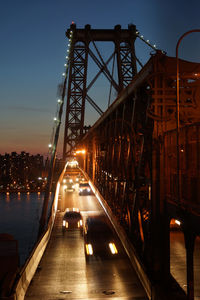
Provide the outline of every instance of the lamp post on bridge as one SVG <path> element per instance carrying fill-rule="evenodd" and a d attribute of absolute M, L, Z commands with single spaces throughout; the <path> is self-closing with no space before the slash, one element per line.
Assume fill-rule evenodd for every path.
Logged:
<path fill-rule="evenodd" d="M 75 155 L 79 154 L 78 155 L 80 154 L 83 155 L 83 166 L 82 166 L 84 171 L 85 171 L 86 163 L 86 150 L 84 149 L 80 150 L 76 150 L 75 152 Z"/>
<path fill-rule="evenodd" d="M 181 191 L 180 162 L 180 156 L 179 152 L 180 144 L 179 140 L 180 130 L 180 84 L 179 79 L 180 81 L 179 70 L 179 66 L 178 49 L 181 42 L 184 37 L 194 32 L 200 32 L 200 29 L 194 29 L 184 33 L 179 39 L 176 46 L 176 98 L 177 96 L 176 103 L 176 118 L 177 140 L 177 183 L 178 203 L 180 204 L 181 195 Z M 186 249 L 187 259 L 186 257 L 187 265 L 187 299 L 194 299 L 194 265 L 193 258 L 194 244 L 194 240 L 192 241 L 187 239 L 188 233 L 185 233 L 186 245 Z"/>

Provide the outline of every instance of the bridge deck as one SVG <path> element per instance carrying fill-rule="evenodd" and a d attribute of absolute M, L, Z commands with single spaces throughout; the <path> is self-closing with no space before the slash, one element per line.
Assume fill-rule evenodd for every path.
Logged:
<path fill-rule="evenodd" d="M 79 231 L 73 231 L 67 232 L 64 236 L 62 233 L 62 219 L 63 213 L 58 210 L 56 217 L 55 223 L 49 243 L 42 259 L 25 296 L 25 300 L 48 299 L 99 299 L 103 298 L 128 299 L 147 300 L 145 292 L 137 276 L 125 254 L 116 260 L 103 260 L 99 258 L 86 264 L 84 249 L 84 244 L 83 237 Z M 72 201 L 77 201 L 76 198 L 81 198 L 80 204 L 81 210 L 93 201 L 98 207 L 97 199 L 93 196 L 78 196 L 77 191 L 68 196 L 73 198 Z M 85 209 L 82 215 L 89 213 Z"/>

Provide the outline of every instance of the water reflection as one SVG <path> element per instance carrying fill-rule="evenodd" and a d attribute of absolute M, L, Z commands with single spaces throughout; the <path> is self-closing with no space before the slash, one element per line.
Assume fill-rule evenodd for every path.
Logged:
<path fill-rule="evenodd" d="M 23 265 L 25 261 L 32 249 L 36 241 L 37 237 L 39 222 L 41 214 L 44 196 L 44 194 L 39 192 L 40 193 L 0 193 L 0 233 L 7 233 L 13 235 L 16 240 L 18 240 L 19 245 L 20 261 L 20 265 Z"/>
<path fill-rule="evenodd" d="M 31 201 L 30 200 L 30 192 L 27 192 L 26 197 L 27 202 Z"/>
<path fill-rule="evenodd" d="M 6 194 L 6 202 L 9 202 L 10 200 L 10 193 L 8 191 Z"/>

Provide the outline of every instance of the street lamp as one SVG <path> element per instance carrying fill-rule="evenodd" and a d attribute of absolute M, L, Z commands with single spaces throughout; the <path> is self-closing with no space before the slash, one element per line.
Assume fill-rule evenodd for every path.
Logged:
<path fill-rule="evenodd" d="M 85 172 L 86 162 L 86 150 L 84 149 L 80 149 L 82 150 L 76 150 L 74 154 L 76 156 L 78 154 L 83 154 L 83 168 Z"/>
<path fill-rule="evenodd" d="M 79 150 L 75 151 L 75 155 L 78 154 L 85 154 L 86 152 L 86 150 L 84 148 L 83 150 Z"/>
<path fill-rule="evenodd" d="M 196 32 L 200 32 L 200 29 L 194 29 L 184 33 L 179 39 L 176 46 L 176 124 L 177 136 L 176 134 L 177 142 L 177 183 L 177 187 L 178 201 L 180 204 L 180 197 L 181 199 L 180 190 L 181 184 L 180 171 L 180 167 L 179 156 L 180 158 L 179 151 L 180 146 L 179 144 L 180 126 L 180 88 L 179 79 L 180 81 L 179 74 L 179 66 L 178 49 L 181 42 L 183 38 L 191 33 Z"/>

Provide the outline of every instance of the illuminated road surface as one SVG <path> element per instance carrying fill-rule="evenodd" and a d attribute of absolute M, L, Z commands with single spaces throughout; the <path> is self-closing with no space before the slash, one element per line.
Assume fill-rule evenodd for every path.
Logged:
<path fill-rule="evenodd" d="M 119 258 L 107 259 L 100 256 L 93 260 L 86 262 L 84 250 L 84 240 L 82 234 L 77 230 L 69 231 L 62 235 L 62 223 L 63 211 L 68 207 L 76 207 L 80 209 L 84 219 L 88 216 L 97 216 L 104 212 L 95 196 L 79 196 L 78 192 L 78 188 L 73 192 L 66 192 L 61 189 L 61 195 L 58 208 L 60 210 L 57 214 L 56 222 L 54 228 L 51 239 L 48 245 L 45 253 L 29 287 L 26 294 L 25 299 L 43 300 L 68 299 L 118 299 L 147 300 L 145 292 L 134 271 L 127 257 L 124 252 Z"/>

